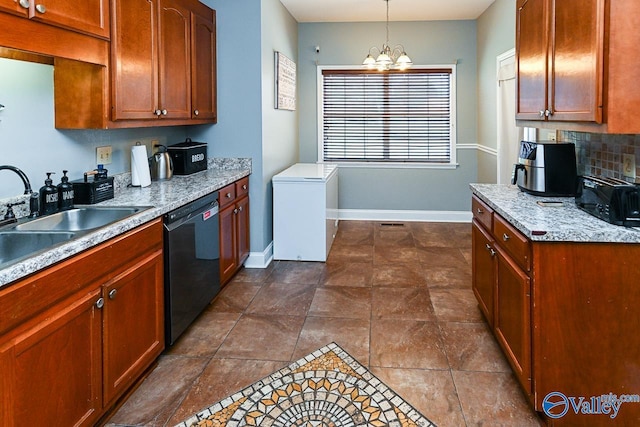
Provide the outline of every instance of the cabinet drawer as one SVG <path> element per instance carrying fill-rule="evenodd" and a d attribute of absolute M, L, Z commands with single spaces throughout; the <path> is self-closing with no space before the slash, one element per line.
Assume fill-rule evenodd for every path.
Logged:
<path fill-rule="evenodd" d="M 530 271 L 531 265 L 531 250 L 529 240 L 521 233 L 512 226 L 504 219 L 498 215 L 495 215 L 493 225 L 493 233 L 499 245 L 506 250 L 516 263 L 522 268 L 527 271 Z"/>
<path fill-rule="evenodd" d="M 228 205 L 234 201 L 236 197 L 236 189 L 235 182 L 224 187 L 219 190 L 219 207 L 222 208 Z"/>
<path fill-rule="evenodd" d="M 492 230 L 493 220 L 493 209 L 474 195 L 472 198 L 472 209 L 473 217 L 485 227 L 489 230 Z"/>
<path fill-rule="evenodd" d="M 249 193 L 249 179 L 250 178 L 246 177 L 239 180 L 235 183 L 236 197 L 239 198 Z"/>

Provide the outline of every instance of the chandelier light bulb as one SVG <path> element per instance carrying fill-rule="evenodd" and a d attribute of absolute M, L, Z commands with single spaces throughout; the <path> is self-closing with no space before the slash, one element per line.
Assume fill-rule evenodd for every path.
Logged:
<path fill-rule="evenodd" d="M 363 65 L 370 69 L 376 68 L 380 71 L 388 70 L 392 68 L 396 69 L 405 70 L 413 65 L 412 61 L 405 51 L 403 45 L 398 45 L 391 49 L 388 44 L 389 36 L 389 0 L 384 0 L 386 3 L 387 14 L 386 15 L 386 43 L 383 44 L 382 49 L 375 47 L 370 48 L 369 52 L 363 61 Z M 371 52 L 377 52 L 378 54 L 375 60 Z"/>

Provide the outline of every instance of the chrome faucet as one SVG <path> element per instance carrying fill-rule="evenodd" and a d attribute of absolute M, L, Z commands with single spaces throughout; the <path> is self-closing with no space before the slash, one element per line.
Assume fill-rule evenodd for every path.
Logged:
<path fill-rule="evenodd" d="M 39 200 L 39 194 L 33 191 L 30 183 L 28 178 L 24 172 L 18 168 L 14 166 L 8 165 L 0 165 L 0 170 L 10 170 L 17 174 L 20 177 L 24 184 L 25 189 L 24 192 L 25 195 L 30 195 L 29 204 L 30 213 L 29 216 L 31 218 L 38 216 Z"/>

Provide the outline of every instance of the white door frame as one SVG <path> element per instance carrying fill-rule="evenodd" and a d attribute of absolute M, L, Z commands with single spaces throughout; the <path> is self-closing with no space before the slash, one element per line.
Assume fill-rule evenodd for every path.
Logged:
<path fill-rule="evenodd" d="M 502 62 L 515 56 L 515 48 L 513 48 L 497 56 L 496 61 L 496 103 L 497 107 L 496 124 L 497 146 L 497 157 L 496 161 L 497 173 L 497 182 L 501 183 L 501 163 L 504 150 L 504 144 L 508 143 L 508 141 L 504 141 L 499 130 L 501 125 L 502 109 L 502 105 L 500 101 L 500 84 L 498 79 L 498 75 Z"/>

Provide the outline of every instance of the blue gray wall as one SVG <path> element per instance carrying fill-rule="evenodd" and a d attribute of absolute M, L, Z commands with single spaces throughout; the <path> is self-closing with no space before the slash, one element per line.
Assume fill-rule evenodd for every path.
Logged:
<path fill-rule="evenodd" d="M 110 173 L 120 173 L 130 170 L 130 147 L 139 141 L 147 146 L 151 154 L 151 140 L 155 139 L 164 144 L 171 144 L 184 141 L 187 132 L 185 127 L 118 130 L 58 130 L 54 129 L 53 66 L 0 58 L 0 103 L 6 106 L 0 113 L 0 164 L 9 164 L 21 168 L 28 176 L 35 190 L 44 184 L 45 172 L 55 171 L 53 178 L 55 184 L 59 183 L 63 168 L 68 170 L 71 179 L 80 179 L 84 171 L 96 168 L 96 146 L 111 145 L 113 149 L 113 163 L 106 166 Z M 6 198 L 22 194 L 23 184 L 16 175 L 3 170 L 0 174 L 0 199 Z M 4 206 L 1 206 L 0 213 L 4 212 Z"/>
<path fill-rule="evenodd" d="M 218 122 L 215 126 L 200 127 L 193 133 L 197 139 L 210 142 L 209 155 L 216 157 L 252 157 L 253 172 L 250 181 L 251 217 L 251 246 L 252 256 L 268 248 L 272 240 L 272 200 L 271 177 L 297 161 L 298 157 L 297 126 L 297 112 L 274 110 L 274 51 L 280 51 L 297 62 L 297 23 L 278 0 L 200 0 L 215 9 L 217 14 L 218 82 Z"/>
<path fill-rule="evenodd" d="M 339 209 L 373 210 L 465 211 L 469 211 L 470 201 L 469 183 L 475 181 L 477 175 L 475 146 L 477 142 L 476 21 L 390 22 L 390 45 L 402 43 L 416 65 L 443 64 L 457 62 L 457 142 L 460 146 L 457 152 L 458 167 L 452 170 L 438 169 L 415 169 L 350 168 L 341 167 L 339 171 Z M 298 70 L 300 162 L 314 162 L 318 160 L 317 147 L 317 71 L 316 62 L 321 65 L 349 65 L 360 66 L 370 47 L 379 46 L 385 41 L 385 27 L 384 23 L 300 23 L 299 28 Z M 320 54 L 315 53 L 315 45 L 320 45 Z"/>
<path fill-rule="evenodd" d="M 515 0 L 496 0 L 478 19 L 478 139 L 479 145 L 490 149 L 485 151 L 478 150 L 478 182 L 495 183 L 497 179 L 497 159 L 495 153 L 497 146 L 497 103 L 496 60 L 497 56 L 515 47 Z"/>

